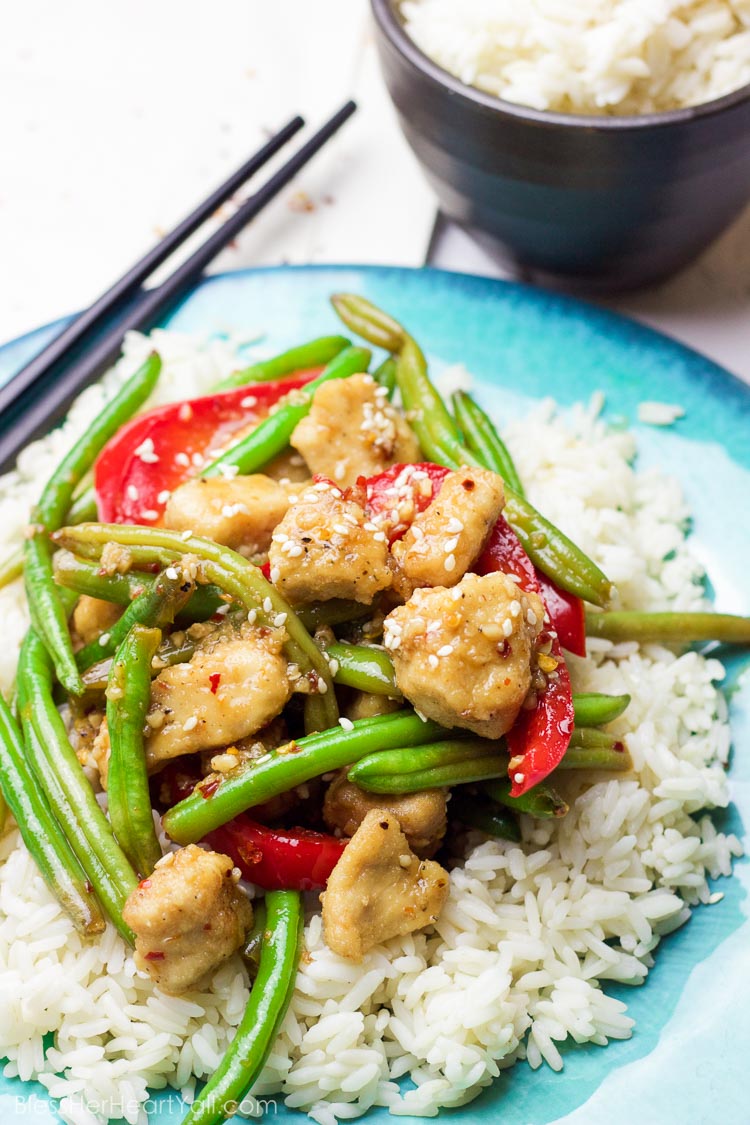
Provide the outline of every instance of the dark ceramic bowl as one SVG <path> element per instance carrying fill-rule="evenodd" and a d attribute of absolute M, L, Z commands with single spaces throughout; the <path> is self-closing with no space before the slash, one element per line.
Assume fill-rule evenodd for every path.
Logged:
<path fill-rule="evenodd" d="M 654 282 L 679 270 L 706 248 L 739 214 L 750 199 L 750 86 L 696 107 L 659 114 L 621 117 L 582 116 L 539 111 L 510 103 L 466 85 L 430 60 L 406 34 L 394 0 L 372 0 L 382 70 L 403 130 L 438 197 L 442 210 L 456 222 L 493 234 L 507 256 L 522 269 L 592 289 L 627 288 Z"/>

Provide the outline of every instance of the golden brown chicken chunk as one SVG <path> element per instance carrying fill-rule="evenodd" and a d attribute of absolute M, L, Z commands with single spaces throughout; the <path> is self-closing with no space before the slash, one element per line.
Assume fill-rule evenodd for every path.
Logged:
<path fill-rule="evenodd" d="M 368 813 L 373 810 L 381 810 L 395 816 L 412 850 L 421 858 L 429 857 L 435 853 L 446 831 L 446 795 L 443 789 L 431 789 L 409 794 L 391 795 L 368 793 L 348 779 L 345 770 L 340 772 L 327 789 L 324 801 L 323 812 L 324 820 L 330 829 L 338 829 L 346 836 L 353 836 Z"/>
<path fill-rule="evenodd" d="M 287 674 L 287 663 L 282 653 L 286 635 L 283 629 L 259 629 L 246 622 L 239 627 L 228 621 L 212 631 L 198 644 L 190 661 L 166 668 L 152 682 L 151 705 L 146 720 L 151 732 L 146 743 L 147 763 L 152 770 L 166 760 L 185 754 L 229 745 L 261 729 L 280 713 L 292 693 L 293 685 Z"/>
<path fill-rule="evenodd" d="M 353 501 L 344 499 L 340 489 L 323 480 L 304 491 L 297 502 L 293 504 L 273 534 L 269 556 L 272 583 L 294 604 L 341 598 L 369 604 L 377 593 L 391 585 L 391 573 L 388 566 L 388 548 L 385 534 L 367 522 L 363 509 Z"/>
<path fill-rule="evenodd" d="M 220 477 L 205 479 L 193 479 L 175 489 L 169 499 L 164 514 L 164 526 L 179 531 L 191 530 L 195 534 L 240 551 L 250 557 L 265 553 L 269 547 L 273 530 L 289 507 L 288 488 L 261 474 L 224 479 Z"/>
<path fill-rule="evenodd" d="M 160 860 L 149 878 L 141 882 L 129 897 L 123 910 L 123 918 L 136 935 L 135 960 L 139 969 L 148 971 L 157 986 L 164 992 L 175 995 L 197 988 L 207 976 L 241 946 L 252 923 L 252 907 L 237 883 L 238 876 L 229 857 L 191 845 L 174 853 L 169 853 Z"/>
<path fill-rule="evenodd" d="M 396 818 L 384 810 L 372 810 L 366 815 L 330 876 L 325 893 L 321 895 L 325 940 L 332 951 L 358 962 L 370 948 L 393 937 L 413 932 L 435 922 L 443 907 L 449 891 L 449 874 L 438 864 L 430 860 L 419 860 L 412 852 Z"/>
<path fill-rule="evenodd" d="M 451 473 L 446 477 L 438 495 L 423 512 L 417 515 L 406 534 L 392 546 L 392 555 L 400 573 L 406 581 L 397 583 L 406 597 L 416 588 L 427 586 L 451 587 L 457 584 L 482 551 L 490 531 L 504 507 L 503 481 L 497 474 L 482 469 L 468 468 Z"/>
<path fill-rule="evenodd" d="M 369 374 L 358 374 L 346 378 L 325 383 L 315 391 L 310 413 L 297 425 L 290 442 L 303 456 L 312 472 L 324 475 L 343 485 L 353 485 L 359 476 L 375 475 L 395 463 L 417 461 L 420 448 L 404 417 L 389 404 L 385 388 L 381 388 Z"/>
<path fill-rule="evenodd" d="M 530 689 L 535 662 L 535 641 L 543 626 L 544 606 L 536 594 L 524 594 L 510 577 L 500 572 L 482 577 L 468 573 L 456 587 L 417 590 L 405 605 L 397 608 L 385 619 L 384 642 L 392 655 L 399 689 L 420 713 L 448 727 L 461 727 L 487 738 L 497 738 L 507 732 L 513 724 Z"/>
<path fill-rule="evenodd" d="M 74 639 L 80 642 L 81 646 L 86 645 L 108 631 L 119 619 L 123 611 L 121 606 L 83 594 L 79 599 L 72 614 L 71 626 Z"/>

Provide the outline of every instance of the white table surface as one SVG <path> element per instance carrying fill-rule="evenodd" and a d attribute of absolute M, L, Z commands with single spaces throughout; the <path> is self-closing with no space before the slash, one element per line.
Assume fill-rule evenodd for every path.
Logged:
<path fill-rule="evenodd" d="M 9 339 L 90 302 L 120 272 L 260 144 L 266 132 L 301 111 L 313 128 L 350 95 L 358 99 L 360 111 L 329 147 L 240 239 L 215 262 L 216 270 L 284 262 L 366 262 L 420 265 L 425 261 L 436 216 L 435 200 L 400 134 L 377 68 L 366 0 L 111 0 L 25 0 L 24 4 L 0 5 L 0 340 Z M 604 302 L 688 342 L 750 382 L 750 211 L 698 263 L 665 286 Z M 433 244 L 430 261 L 446 268 L 504 276 L 488 244 L 448 224 Z"/>

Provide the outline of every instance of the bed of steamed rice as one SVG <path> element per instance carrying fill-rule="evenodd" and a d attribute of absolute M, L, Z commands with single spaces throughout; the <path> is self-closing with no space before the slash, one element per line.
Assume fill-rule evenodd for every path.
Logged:
<path fill-rule="evenodd" d="M 543 110 L 592 114 L 639 114 L 685 107 L 715 99 L 750 82 L 750 5 L 747 0 L 646 0 L 527 0 L 522 5 L 510 0 L 401 0 L 408 33 L 426 54 L 466 83 L 513 102 Z"/>
<path fill-rule="evenodd" d="M 634 701 L 617 725 L 633 757 L 635 772 L 568 793 L 572 811 L 559 823 L 523 821 L 523 843 L 479 842 L 452 874 L 450 899 L 434 931 L 393 940 L 354 965 L 326 950 L 312 900 L 295 997 L 254 1095 L 262 1100 L 280 1094 L 287 1105 L 307 1111 L 322 1125 L 386 1104 L 394 1114 L 424 1115 L 468 1101 L 515 1060 L 561 1068 L 560 1046 L 566 1039 L 599 1044 L 632 1034 L 625 1004 L 605 994 L 606 981 L 640 983 L 647 974 L 660 938 L 686 921 L 693 904 L 715 901 L 706 879 L 728 874 L 741 845 L 734 837 L 718 834 L 705 810 L 726 805 L 729 737 L 719 662 L 691 653 L 678 657 L 659 647 L 591 641 L 588 660 L 571 659 L 575 689 L 631 693 Z M 50 895 L 13 829 L 0 842 L 0 1055 L 8 1058 L 5 1074 L 39 1079 L 59 1103 L 60 1118 L 75 1125 L 95 1125 L 110 1117 L 145 1122 L 147 1090 L 170 1085 L 191 1099 L 196 1081 L 213 1071 L 242 1014 L 248 983 L 238 959 L 224 965 L 205 991 L 176 999 L 161 995 L 136 971 L 127 949 L 111 928 L 98 943 L 84 944 Z M 557 419 L 552 403 L 542 403 L 527 420 L 510 425 L 505 434 L 534 501 L 581 543 L 616 581 L 626 608 L 703 608 L 701 570 L 684 543 L 686 511 L 678 484 L 655 473 L 633 473 L 633 437 L 609 432 L 597 418 L 598 402 Z M 134 335 L 118 368 L 77 402 L 67 426 L 24 453 L 17 473 L 0 481 L 0 536 L 15 544 L 43 479 L 115 386 L 152 345 Z M 233 345 L 219 339 L 202 346 L 183 336 L 155 333 L 166 364 L 159 399 L 200 393 L 237 365 Z M 27 621 L 19 584 L 0 593 L 5 642 L 0 653 L 0 683 L 6 691 L 13 679 L 16 651 Z M 413 1088 L 398 1088 L 402 1075 L 413 1079 Z M 54 1045 L 45 1052 L 43 1039 L 54 1031 Z"/>

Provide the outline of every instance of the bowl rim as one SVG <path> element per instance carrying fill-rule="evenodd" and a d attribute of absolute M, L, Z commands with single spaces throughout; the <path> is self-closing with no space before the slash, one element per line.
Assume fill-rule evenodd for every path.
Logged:
<path fill-rule="evenodd" d="M 448 90 L 452 95 L 480 109 L 535 124 L 558 126 L 569 129 L 583 128 L 592 131 L 638 130 L 687 123 L 716 115 L 750 99 L 750 82 L 718 98 L 679 109 L 632 115 L 608 115 L 564 113 L 557 111 L 540 110 L 506 100 L 463 82 L 428 56 L 407 33 L 395 10 L 401 0 L 371 0 L 371 6 L 375 20 L 384 34 L 407 61 L 433 83 Z"/>

